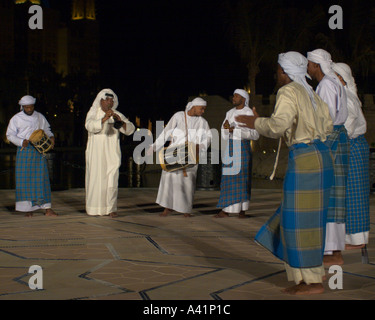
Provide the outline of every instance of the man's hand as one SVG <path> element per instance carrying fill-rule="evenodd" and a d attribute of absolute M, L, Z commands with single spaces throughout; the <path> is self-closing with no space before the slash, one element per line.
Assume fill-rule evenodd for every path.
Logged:
<path fill-rule="evenodd" d="M 223 125 L 223 128 L 229 130 L 230 133 L 232 133 L 234 129 L 234 127 L 231 127 L 228 121 L 229 120 L 226 120 Z"/>
<path fill-rule="evenodd" d="M 239 126 L 243 127 L 247 127 L 251 129 L 255 129 L 255 121 L 259 116 L 256 111 L 255 106 L 253 109 L 254 116 L 244 115 L 240 115 L 236 117 L 235 118 L 236 121 L 240 123 Z"/>
<path fill-rule="evenodd" d="M 103 123 L 108 120 L 108 119 L 114 115 L 114 113 L 112 109 L 111 109 L 107 111 L 106 110 L 104 118 L 102 118 L 102 123 Z"/>
<path fill-rule="evenodd" d="M 52 146 L 51 148 L 53 149 L 55 145 L 55 138 L 56 137 L 52 136 L 49 138 L 51 140 Z"/>
<path fill-rule="evenodd" d="M 29 142 L 29 140 L 25 140 L 27 139 L 23 140 L 22 147 L 22 148 L 26 148 L 28 146 Z"/>

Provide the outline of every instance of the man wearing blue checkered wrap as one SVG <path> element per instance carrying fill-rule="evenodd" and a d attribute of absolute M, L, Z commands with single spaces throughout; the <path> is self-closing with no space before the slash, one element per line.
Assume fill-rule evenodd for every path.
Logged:
<path fill-rule="evenodd" d="M 350 146 L 349 165 L 346 194 L 346 207 L 347 211 L 345 227 L 346 227 L 346 235 L 345 239 L 346 243 L 345 249 L 362 249 L 368 244 L 370 225 L 369 200 L 370 189 L 369 172 L 369 146 L 364 136 L 367 130 L 367 123 L 361 108 L 362 104 L 357 95 L 357 89 L 355 81 L 350 68 L 347 64 L 341 63 L 334 63 L 332 67 L 346 90 L 348 101 L 348 117 L 345 123 L 345 127 L 348 133 Z"/>
<path fill-rule="evenodd" d="M 345 249 L 345 232 L 346 210 L 346 186 L 348 170 L 349 150 L 349 142 L 347 132 L 344 124 L 348 116 L 347 99 L 346 91 L 332 68 L 333 64 L 330 53 L 322 49 L 317 49 L 307 53 L 308 63 L 308 72 L 310 76 L 318 81 L 319 83 L 316 89 L 317 94 L 327 103 L 334 127 L 334 132 L 328 137 L 326 144 L 330 148 L 334 158 L 334 169 L 335 173 L 334 184 L 331 190 L 330 204 L 328 212 L 324 263 L 327 265 L 340 265 L 344 263 L 341 251 Z"/>
<path fill-rule="evenodd" d="M 305 78 L 307 70 L 307 59 L 298 52 L 289 52 L 279 54 L 277 76 L 279 89 L 277 93 L 275 109 L 270 118 L 259 117 L 254 109 L 255 117 L 241 116 L 237 117 L 237 121 L 242 122 L 249 128 L 254 128 L 262 135 L 272 138 L 284 137 L 286 143 L 289 148 L 288 165 L 283 187 L 283 198 L 280 206 L 276 212 L 257 233 L 255 240 L 280 259 L 284 261 L 288 279 L 296 284 L 283 292 L 290 294 L 316 294 L 324 292 L 324 288 L 322 284 L 324 275 L 323 256 L 325 236 L 326 219 L 333 176 L 333 164 L 331 152 L 327 146 L 323 143 L 331 132 L 333 127 L 326 104 L 312 89 L 308 84 Z"/>
<path fill-rule="evenodd" d="M 17 146 L 16 165 L 16 211 L 26 212 L 26 216 L 32 217 L 32 212 L 39 209 L 45 209 L 45 216 L 58 216 L 51 208 L 51 193 L 47 163 L 45 157 L 36 150 L 29 142 L 30 135 L 37 130 L 42 129 L 51 141 L 53 147 L 55 140 L 49 124 L 45 117 L 34 109 L 36 99 L 28 95 L 21 98 L 19 104 L 22 110 L 14 116 L 10 121 L 6 133 L 8 140 Z"/>
<path fill-rule="evenodd" d="M 217 207 L 223 209 L 214 217 L 221 218 L 228 217 L 230 213 L 239 214 L 240 219 L 245 217 L 245 211 L 248 210 L 251 194 L 252 157 L 250 141 L 259 139 L 259 135 L 256 130 L 247 128 L 240 128 L 234 117 L 241 115 L 253 115 L 253 111 L 249 107 L 249 95 L 245 90 L 239 89 L 235 89 L 233 97 L 233 108 L 227 112 L 222 127 L 222 135 L 223 139 L 228 141 L 225 154 L 223 158 L 223 164 L 220 189 L 220 196 Z"/>

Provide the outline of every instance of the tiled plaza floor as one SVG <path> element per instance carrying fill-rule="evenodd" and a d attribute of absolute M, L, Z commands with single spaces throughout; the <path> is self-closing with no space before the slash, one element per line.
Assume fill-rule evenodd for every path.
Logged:
<path fill-rule="evenodd" d="M 154 188 L 130 189 L 119 189 L 118 218 L 86 216 L 84 204 L 84 188 L 52 192 L 53 206 L 59 217 L 45 217 L 42 212 L 35 212 L 32 219 L 14 211 L 14 190 L 0 190 L 0 300 L 59 300 L 74 299 L 97 300 L 291 300 L 375 300 L 375 250 L 374 241 L 375 195 L 371 195 L 371 229 L 368 250 L 370 263 L 363 264 L 360 251 L 343 251 L 345 263 L 343 267 L 343 289 L 329 289 L 330 275 L 327 268 L 327 280 L 324 284 L 325 292 L 320 295 L 299 297 L 282 294 L 280 290 L 293 284 L 287 281 L 283 264 L 268 252 L 253 241 L 256 232 L 279 205 L 281 194 L 280 189 L 253 189 L 250 209 L 246 213 L 248 218 L 240 219 L 234 215 L 224 219 L 214 219 L 219 191 L 196 191 L 193 217 L 185 218 L 178 213 L 167 217 L 158 217 L 162 209 L 154 202 L 158 191 Z M 39 290 L 29 289 L 29 267 L 39 265 L 43 271 L 43 287 Z"/>

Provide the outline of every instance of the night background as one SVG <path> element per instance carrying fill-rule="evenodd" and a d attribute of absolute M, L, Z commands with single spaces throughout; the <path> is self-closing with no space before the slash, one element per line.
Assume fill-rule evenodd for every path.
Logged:
<path fill-rule="evenodd" d="M 374 1 L 357 0 L 347 1 L 317 1 L 211 0 L 170 1 L 162 0 L 127 1 L 71 0 L 0 0 L 0 119 L 1 147 L 7 149 L 15 147 L 7 143 L 5 133 L 10 118 L 19 111 L 18 101 L 25 93 L 37 97 L 36 109 L 46 116 L 56 137 L 56 148 L 78 148 L 82 154 L 87 141 L 87 135 L 84 125 L 86 115 L 99 90 L 110 87 L 118 95 L 120 111 L 139 127 L 155 129 L 155 121 L 160 120 L 167 122 L 174 113 L 184 109 L 189 99 L 196 96 L 221 97 L 225 104 L 225 110 L 214 103 L 209 104 L 205 115 L 210 125 L 214 122 L 212 116 L 218 110 L 216 116 L 221 119 L 231 106 L 231 96 L 235 88 L 243 88 L 250 92 L 252 105 L 256 106 L 259 115 L 270 116 L 274 105 L 276 64 L 278 53 L 294 50 L 304 54 L 319 47 L 331 52 L 333 61 L 350 64 L 357 83 L 359 96 L 364 104 L 363 108 L 368 124 L 375 119 L 374 95 L 375 91 L 375 5 Z M 27 10 L 33 3 L 43 7 L 43 30 L 32 30 L 27 26 L 31 15 Z M 333 15 L 328 12 L 331 5 L 340 5 L 343 11 L 343 29 L 330 30 L 328 22 Z M 256 144 L 254 151 L 274 149 L 277 142 L 261 138 Z M 121 146 L 135 146 L 132 137 L 122 136 Z M 370 145 L 375 145 L 375 135 L 370 124 L 367 136 Z M 310 82 L 314 88 L 318 84 Z"/>
<path fill-rule="evenodd" d="M 275 81 L 274 77 L 278 53 L 293 50 L 305 53 L 316 48 L 324 48 L 331 53 L 334 61 L 346 62 L 352 67 L 360 93 L 374 93 L 374 38 L 375 16 L 373 1 L 315 1 L 307 3 L 299 1 L 222 0 L 190 1 L 125 1 L 49 0 L 39 1 L 44 10 L 44 31 L 28 30 L 28 34 L 48 32 L 48 18 L 50 10 L 58 14 L 53 18 L 59 20 L 59 26 L 68 26 L 68 30 L 81 30 L 79 24 L 97 24 L 90 32 L 90 26 L 85 31 L 92 38 L 96 38 L 96 46 L 85 46 L 84 39 L 74 54 L 84 60 L 92 51 L 96 51 L 98 62 L 90 72 L 71 68 L 63 75 L 48 65 L 48 59 L 25 60 L 25 56 L 30 55 L 26 49 L 23 54 L 17 52 L 17 47 L 23 46 L 20 42 L 27 37 L 16 37 L 22 27 L 15 28 L 15 59 L 6 63 L 2 58 L 2 103 L 6 113 L 1 120 L 6 123 L 11 115 L 17 111 L 17 100 L 29 90 L 30 94 L 39 97 L 39 110 L 46 113 L 53 103 L 60 113 L 67 109 L 67 100 L 74 101 L 76 117 L 75 125 L 83 125 L 84 117 L 96 95 L 103 88 L 111 88 L 117 93 L 120 102 L 119 109 L 132 120 L 139 116 L 141 126 L 146 126 L 149 119 L 153 122 L 159 119 L 168 120 L 173 113 L 184 108 L 189 97 L 200 95 L 219 95 L 229 100 L 235 88 L 251 89 L 251 94 L 267 96 L 275 93 Z M 330 30 L 328 21 L 332 15 L 328 13 L 329 6 L 339 4 L 343 10 L 343 29 Z M 72 21 L 74 2 L 86 9 L 87 3 L 94 5 L 95 20 L 84 19 Z M 34 1 L 17 0 L 22 4 L 16 4 L 10 0 L 0 0 L 20 11 L 21 7 L 28 8 Z M 22 13 L 16 12 L 14 23 L 24 18 L 23 25 L 26 30 L 30 15 L 24 8 Z M 28 84 L 21 83 L 28 69 Z M 9 84 L 9 76 L 15 83 Z"/>

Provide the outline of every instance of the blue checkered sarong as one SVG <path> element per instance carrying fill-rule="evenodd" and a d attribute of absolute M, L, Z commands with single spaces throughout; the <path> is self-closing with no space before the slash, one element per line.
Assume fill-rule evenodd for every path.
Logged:
<path fill-rule="evenodd" d="M 346 207 L 347 211 L 346 226 L 345 224 L 347 234 L 352 234 L 369 231 L 370 229 L 369 200 L 370 189 L 369 172 L 369 146 L 364 136 L 360 136 L 349 140 L 350 146 L 349 169 L 347 181 L 346 198 Z"/>
<path fill-rule="evenodd" d="M 16 202 L 21 201 L 31 201 L 32 206 L 45 204 L 46 203 L 51 203 L 51 193 L 48 169 L 46 159 L 30 144 L 21 151 L 21 147 L 18 147 L 16 157 L 16 168 L 15 172 L 16 184 Z"/>
<path fill-rule="evenodd" d="M 325 143 L 331 150 L 334 161 L 334 183 L 331 190 L 331 194 L 327 219 L 327 222 L 345 223 L 346 219 L 346 191 L 347 177 L 349 166 L 349 155 L 350 149 L 348 136 L 344 125 L 334 126 L 334 130 Z"/>
<path fill-rule="evenodd" d="M 234 204 L 249 201 L 251 196 L 251 184 L 252 162 L 252 154 L 249 140 L 237 140 L 229 139 L 226 153 L 223 159 L 222 172 L 220 188 L 220 195 L 217 207 L 220 208 L 224 208 Z"/>
<path fill-rule="evenodd" d="M 317 140 L 310 144 L 303 143 L 294 145 L 289 148 L 289 154 L 288 165 L 283 186 L 283 198 L 280 206 L 272 217 L 261 227 L 254 240 L 263 246 L 280 259 L 295 268 L 308 268 L 322 266 L 325 241 L 326 218 L 328 207 L 331 186 L 333 181 L 333 164 L 331 152 L 325 144 Z"/>

